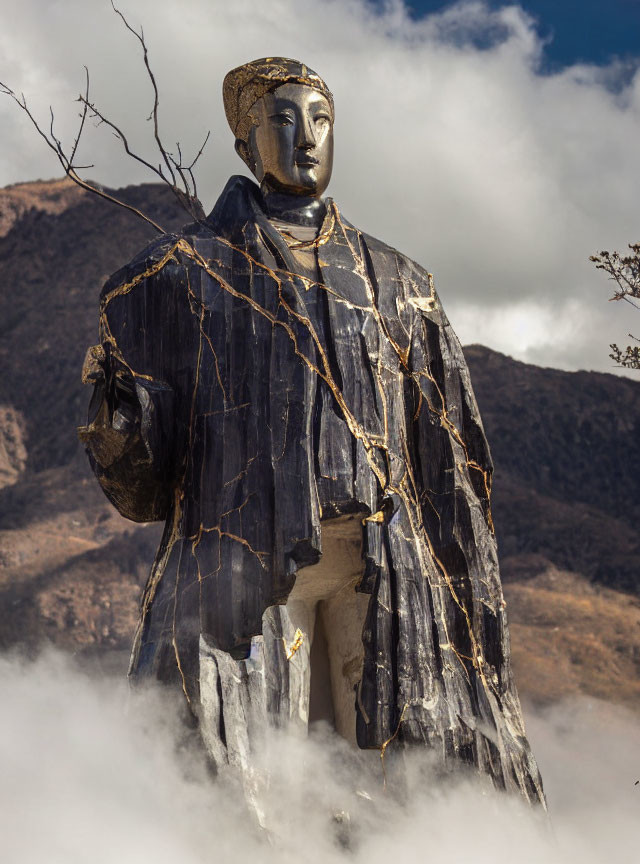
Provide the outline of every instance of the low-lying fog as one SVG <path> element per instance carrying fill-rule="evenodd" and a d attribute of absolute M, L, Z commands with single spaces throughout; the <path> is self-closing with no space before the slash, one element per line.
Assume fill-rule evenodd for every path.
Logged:
<path fill-rule="evenodd" d="M 514 799 L 485 790 L 463 778 L 443 784 L 422 760 L 412 756 L 406 768 L 409 788 L 397 794 L 384 789 L 379 755 L 355 753 L 326 729 L 317 729 L 309 740 L 274 739 L 270 755 L 272 780 L 264 804 L 270 833 L 257 829 L 232 784 L 209 777 L 198 751 L 186 740 L 174 701 L 165 692 L 131 696 L 125 681 L 77 669 L 66 657 L 51 652 L 32 662 L 15 657 L 0 659 L 2 702 L 0 709 L 0 858 L 8 864 L 123 864 L 130 862 L 192 864 L 206 862 L 278 864 L 352 861 L 370 864 L 430 861 L 553 864 L 637 861 L 640 796 L 640 730 L 635 716 L 618 708 L 586 700 L 527 715 L 529 735 L 543 775 L 550 812 L 549 822 Z M 401 773 L 390 746 L 390 777 Z"/>

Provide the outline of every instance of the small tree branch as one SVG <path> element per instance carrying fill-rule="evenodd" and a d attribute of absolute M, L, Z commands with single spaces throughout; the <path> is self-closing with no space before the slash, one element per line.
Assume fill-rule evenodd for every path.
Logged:
<path fill-rule="evenodd" d="M 622 300 L 630 304 L 634 309 L 640 309 L 640 304 L 634 301 L 640 298 L 640 243 L 628 244 L 631 254 L 623 256 L 617 251 L 611 253 L 605 250 L 596 255 L 590 256 L 590 260 L 595 264 L 596 268 L 602 270 L 608 274 L 610 279 L 616 283 L 617 287 L 609 301 L 618 301 Z M 624 350 L 615 344 L 610 344 L 612 352 L 609 356 L 613 359 L 618 367 L 632 369 L 640 369 L 640 346 L 627 346 Z M 628 337 L 636 342 L 640 341 L 630 333 Z"/>
<path fill-rule="evenodd" d="M 154 102 L 152 112 L 150 116 L 153 120 L 154 130 L 154 137 L 161 154 L 163 160 L 171 177 L 171 183 L 175 186 L 176 180 L 167 152 L 160 139 L 159 134 L 158 112 L 159 102 L 159 95 L 156 80 L 151 68 L 148 57 L 148 52 L 142 28 L 139 33 L 130 25 L 124 15 L 116 6 L 113 0 L 111 0 L 111 4 L 114 11 L 122 20 L 127 30 L 132 33 L 139 42 L 143 50 L 143 60 L 150 80 L 153 88 L 154 96 Z M 187 188 L 185 191 L 188 196 L 189 192 Z"/>
<path fill-rule="evenodd" d="M 203 143 L 200 148 L 198 152 L 191 163 L 186 169 L 190 175 L 192 184 L 194 197 L 197 199 L 197 187 L 195 177 L 192 170 L 199 159 L 209 139 L 210 135 L 210 129 L 206 135 Z"/>
<path fill-rule="evenodd" d="M 80 125 L 74 142 L 69 160 L 70 164 L 73 164 L 77 150 L 87 117 L 88 107 L 89 87 L 90 81 L 88 68 L 85 64 L 85 95 Z"/>
<path fill-rule="evenodd" d="M 618 300 L 621 299 L 625 301 L 637 309 L 640 309 L 640 305 L 634 302 L 634 301 L 631 297 L 627 295 L 622 295 L 624 296 L 609 299 L 616 299 Z"/>
<path fill-rule="evenodd" d="M 165 177 L 161 162 L 157 169 L 131 152 L 127 145 L 124 146 L 128 154 L 142 162 L 170 185 L 180 203 L 196 221 L 201 221 L 203 217 L 201 205 L 197 198 L 197 188 L 192 169 L 200 156 L 209 138 L 208 133 L 202 146 L 191 164 L 187 167 L 183 163 L 181 147 L 177 142 L 178 159 L 175 159 L 162 142 L 159 131 L 159 93 L 156 79 L 151 67 L 148 50 L 142 27 L 139 32 L 131 26 L 125 16 L 116 6 L 114 0 L 110 0 L 114 12 L 119 16 L 127 30 L 134 36 L 141 46 L 143 53 L 143 60 L 153 91 L 154 98 L 152 110 L 147 119 L 153 121 L 154 139 L 170 177 L 170 181 Z M 102 116 L 103 121 L 108 123 L 120 136 L 124 144 L 126 140 L 120 130 Z M 182 191 L 177 189 L 176 173 L 182 185 Z"/>
<path fill-rule="evenodd" d="M 90 101 L 89 92 L 90 78 L 88 68 L 84 66 L 86 81 L 84 94 L 79 95 L 78 100 L 82 105 L 79 127 L 68 157 L 54 130 L 54 112 L 50 106 L 50 120 L 48 134 L 38 123 L 27 104 L 23 93 L 19 98 L 12 89 L 0 81 L 0 93 L 10 96 L 27 115 L 34 127 L 50 149 L 55 153 L 67 176 L 81 187 L 132 212 L 153 226 L 158 232 L 165 233 L 158 224 L 136 208 L 123 202 L 84 180 L 77 174 L 78 170 L 94 167 L 93 165 L 76 165 L 75 159 L 88 117 L 106 125 L 121 142 L 127 155 L 155 174 L 160 180 L 168 185 L 177 200 L 193 219 L 200 222 L 205 218 L 201 205 L 197 197 L 197 188 L 193 168 L 200 157 L 210 137 L 209 132 L 190 166 L 184 164 L 181 146 L 177 143 L 177 159 L 166 149 L 160 137 L 158 116 L 159 94 L 156 79 L 151 67 L 143 30 L 137 32 L 129 23 L 124 15 L 111 0 L 112 9 L 122 21 L 127 30 L 134 35 L 142 47 L 144 65 L 153 90 L 153 107 L 148 119 L 153 121 L 154 139 L 161 156 L 161 161 L 156 166 L 132 150 L 122 129 L 109 119 Z M 178 187 L 178 179 L 182 187 Z"/>
<path fill-rule="evenodd" d="M 160 233 L 165 233 L 163 228 L 152 219 L 136 208 L 112 196 L 81 178 L 77 173 L 78 166 L 74 166 L 71 160 L 65 156 L 59 141 L 52 132 L 51 137 L 43 130 L 29 108 L 23 93 L 19 98 L 13 90 L 7 85 L 0 81 L 0 92 L 10 97 L 25 113 L 38 133 L 49 147 L 56 155 L 66 174 L 72 181 L 85 190 L 94 194 L 133 213 L 149 224 Z M 51 129 L 53 129 L 53 113 L 51 109 Z M 85 122 L 81 121 L 82 128 Z"/>
<path fill-rule="evenodd" d="M 104 124 L 111 129 L 115 137 L 120 140 L 127 155 L 153 172 L 164 182 L 171 186 L 170 181 L 166 178 L 160 165 L 157 168 L 138 154 L 131 150 L 127 138 L 122 130 L 114 123 L 105 116 L 93 103 L 87 102 L 82 95 L 79 99 L 91 113 L 91 117 L 98 120 L 100 125 Z"/>
<path fill-rule="evenodd" d="M 182 166 L 182 154 L 179 142 L 176 142 L 176 146 L 178 153 L 178 161 L 170 153 L 168 155 L 176 169 L 181 179 L 186 195 L 191 199 L 192 194 Z"/>

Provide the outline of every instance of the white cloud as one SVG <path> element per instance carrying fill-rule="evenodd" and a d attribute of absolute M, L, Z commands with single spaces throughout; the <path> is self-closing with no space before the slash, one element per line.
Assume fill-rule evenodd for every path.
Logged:
<path fill-rule="evenodd" d="M 378 753 L 359 754 L 326 732 L 309 741 L 275 738 L 271 753 L 272 781 L 266 801 L 271 837 L 255 830 L 233 786 L 208 776 L 199 752 L 186 745 L 177 710 L 179 693 L 152 693 L 127 699 L 125 682 L 101 678 L 95 668 L 81 673 L 59 654 L 49 654 L 32 663 L 0 657 L 0 683 L 3 695 L 0 711 L 0 798 L 3 860 L 18 864 L 127 864 L 131 862 L 206 864 L 258 861 L 262 864 L 293 864 L 302 860 L 314 864 L 386 864 L 390 861 L 473 861 L 477 864 L 564 864 L 575 861 L 588 864 L 609 860 L 631 864 L 637 857 L 635 829 L 640 788 L 633 786 L 639 772 L 629 755 L 639 752 L 640 738 L 636 718 L 610 706 L 584 701 L 529 716 L 529 731 L 547 789 L 552 829 L 517 799 L 499 795 L 461 779 L 434 777 L 415 750 L 394 770 L 408 773 L 408 789 L 403 796 L 384 791 Z M 347 852 L 337 843 L 334 813 L 347 810 L 351 818 L 351 849 Z"/>
<path fill-rule="evenodd" d="M 618 72 L 577 66 L 546 76 L 538 71 L 543 47 L 529 18 L 515 5 L 492 11 L 479 2 L 459 4 L 417 22 L 409 18 L 401 2 L 390 2 L 379 15 L 362 0 L 234 0 L 190 0 L 179 8 L 166 0 L 131 0 L 122 7 L 133 25 L 143 23 L 162 97 L 161 120 L 168 143 L 178 139 L 194 153 L 208 128 L 214 131 L 199 173 L 201 196 L 210 207 L 230 173 L 242 172 L 222 110 L 221 81 L 227 69 L 254 57 L 279 54 L 302 58 L 326 78 L 336 97 L 336 169 L 330 190 L 350 221 L 410 255 L 433 271 L 452 321 L 465 342 L 480 341 L 526 360 L 539 360 L 542 347 L 546 365 L 610 370 L 608 342 L 623 341 L 636 322 L 617 304 L 607 304 L 607 282 L 587 260 L 599 248 L 619 248 L 636 238 L 640 177 L 637 167 L 637 143 L 640 138 L 640 73 L 617 93 L 604 86 Z M 39 0 L 4 0 L 6 25 L 0 34 L 1 79 L 24 91 L 43 117 L 50 101 L 56 108 L 61 136 L 71 141 L 77 108 L 69 100 L 83 85 L 83 62 L 90 66 L 95 103 L 131 134 L 132 142 L 147 155 L 153 154 L 148 115 L 151 95 L 137 46 L 104 0 L 69 0 L 54 4 Z M 0 184 L 58 174 L 60 167 L 7 99 L 0 102 L 5 147 L 0 155 Z M 87 174 L 112 186 L 151 178 L 125 157 L 105 128 L 89 131 L 85 149 L 97 166 Z M 570 311 L 579 309 L 577 329 Z"/>

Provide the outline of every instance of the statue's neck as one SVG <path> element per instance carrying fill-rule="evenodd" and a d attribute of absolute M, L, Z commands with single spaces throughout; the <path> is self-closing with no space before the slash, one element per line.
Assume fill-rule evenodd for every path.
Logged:
<path fill-rule="evenodd" d="M 263 183 L 261 190 L 268 217 L 298 225 L 311 226 L 319 230 L 323 222 L 326 212 L 325 202 L 320 198 L 284 194 L 273 190 Z"/>

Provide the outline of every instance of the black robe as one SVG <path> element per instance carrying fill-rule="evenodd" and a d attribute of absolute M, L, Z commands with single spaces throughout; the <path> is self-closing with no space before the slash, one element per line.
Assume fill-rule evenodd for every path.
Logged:
<path fill-rule="evenodd" d="M 83 437 L 101 486 L 122 514 L 137 521 L 166 520 L 165 532 L 146 588 L 132 658 L 131 674 L 179 682 L 192 707 L 199 699 L 198 645 L 200 634 L 235 658 L 245 657 L 268 607 L 286 602 L 298 568 L 317 562 L 321 551 L 321 520 L 350 511 L 362 511 L 364 574 L 359 590 L 371 595 L 363 636 L 365 656 L 362 679 L 355 695 L 359 746 L 380 748 L 390 739 L 427 745 L 449 762 L 462 760 L 489 774 L 499 786 L 518 789 L 531 801 L 543 800 L 540 777 L 524 733 L 521 711 L 511 672 L 508 635 L 490 507 L 491 460 L 463 354 L 425 270 L 395 250 L 349 225 L 331 200 L 317 243 L 322 286 L 297 275 L 288 246 L 266 218 L 257 186 L 244 177 L 232 177 L 207 221 L 159 238 L 107 282 L 101 296 L 100 339 L 106 353 L 104 382 L 97 385 Z M 125 437 L 114 434 L 114 411 L 135 418 Z"/>

